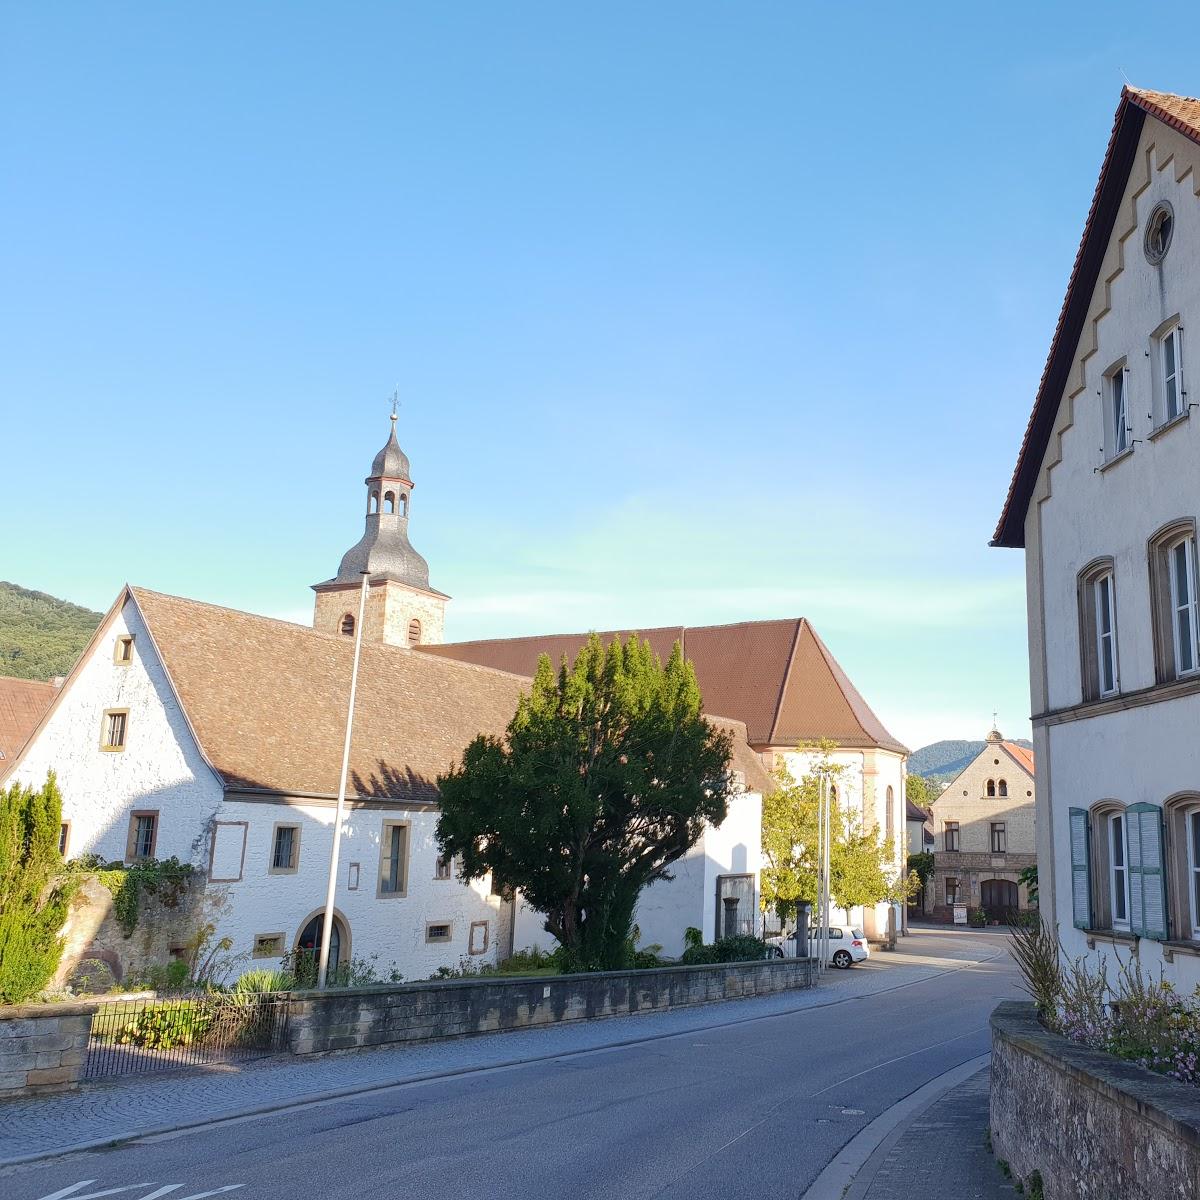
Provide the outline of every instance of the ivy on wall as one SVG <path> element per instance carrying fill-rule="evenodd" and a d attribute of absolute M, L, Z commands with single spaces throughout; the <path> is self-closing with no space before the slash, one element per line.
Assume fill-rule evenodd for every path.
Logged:
<path fill-rule="evenodd" d="M 69 865 L 70 869 L 92 877 L 109 890 L 113 898 L 113 914 L 124 936 L 129 938 L 136 928 L 144 897 L 151 896 L 168 909 L 177 907 L 187 890 L 195 871 L 194 867 L 173 857 L 163 860 L 147 859 L 128 865 L 117 862 L 107 862 L 94 855 L 75 860 Z"/>

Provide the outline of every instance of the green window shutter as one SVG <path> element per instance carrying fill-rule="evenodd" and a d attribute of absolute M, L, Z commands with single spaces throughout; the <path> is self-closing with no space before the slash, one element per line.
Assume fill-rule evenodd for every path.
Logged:
<path fill-rule="evenodd" d="M 1155 940 L 1165 941 L 1168 936 L 1167 907 L 1162 807 L 1151 804 L 1140 803 L 1130 806 L 1127 811 L 1130 845 L 1130 861 L 1131 917 L 1136 913 L 1139 919 L 1135 926 L 1131 920 L 1132 931 Z M 1133 872 L 1134 856 L 1133 847 L 1135 837 L 1138 845 L 1137 872 Z M 1138 892 L 1138 900 L 1135 905 L 1132 898 L 1135 887 Z"/>
<path fill-rule="evenodd" d="M 1092 923 L 1091 910 L 1090 854 L 1088 813 L 1084 809 L 1070 808 L 1069 814 L 1072 890 L 1073 923 L 1076 928 L 1089 929 Z"/>

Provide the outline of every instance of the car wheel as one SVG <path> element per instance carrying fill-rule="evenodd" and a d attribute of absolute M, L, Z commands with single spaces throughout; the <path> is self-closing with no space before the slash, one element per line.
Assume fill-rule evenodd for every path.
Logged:
<path fill-rule="evenodd" d="M 853 961 L 851 954 L 847 951 L 843 949 L 836 952 L 832 959 L 833 964 L 839 968 L 846 969 L 852 965 Z"/>

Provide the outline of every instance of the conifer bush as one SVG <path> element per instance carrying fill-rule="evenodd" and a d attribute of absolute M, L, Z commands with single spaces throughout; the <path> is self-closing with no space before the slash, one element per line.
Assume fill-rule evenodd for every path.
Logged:
<path fill-rule="evenodd" d="M 74 882 L 63 875 L 59 849 L 62 803 L 54 775 L 50 772 L 43 787 L 36 789 L 17 783 L 0 792 L 0 1003 L 18 1004 L 41 992 L 57 970 L 63 948 L 62 934 Z"/>

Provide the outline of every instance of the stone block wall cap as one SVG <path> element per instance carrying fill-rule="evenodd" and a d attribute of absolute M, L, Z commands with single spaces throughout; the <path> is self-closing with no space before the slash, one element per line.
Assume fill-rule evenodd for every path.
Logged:
<path fill-rule="evenodd" d="M 6 1006 L 0 1006 L 0 1021 L 23 1019 L 31 1019 L 89 1015 L 94 1014 L 99 1006 L 95 1001 L 71 1003 L 48 1003 Z"/>
<path fill-rule="evenodd" d="M 771 970 L 794 968 L 798 965 L 815 962 L 815 959 L 769 958 L 736 962 L 701 964 L 672 964 L 660 967 L 558 975 L 489 975 L 370 985 L 363 987 L 297 990 L 290 993 L 291 999 L 300 1001 L 323 1000 L 350 1000 L 378 995 L 413 992 L 418 993 L 465 987 L 469 988 L 530 985 L 570 986 L 593 980 L 606 980 L 626 978 L 632 981 L 652 979 L 658 977 L 677 977 L 686 972 L 713 973 L 741 967 L 764 967 Z"/>
<path fill-rule="evenodd" d="M 1003 1001 L 992 1011 L 990 1022 L 994 1041 L 1001 1041 L 1044 1062 L 1070 1076 L 1082 1086 L 1090 1087 L 1200 1150 L 1200 1087 L 1180 1082 L 1104 1052 L 1083 1046 L 1048 1030 L 1038 1019 L 1033 1002 Z"/>

